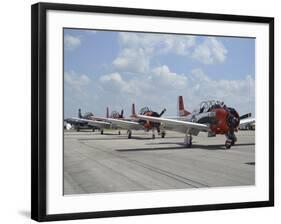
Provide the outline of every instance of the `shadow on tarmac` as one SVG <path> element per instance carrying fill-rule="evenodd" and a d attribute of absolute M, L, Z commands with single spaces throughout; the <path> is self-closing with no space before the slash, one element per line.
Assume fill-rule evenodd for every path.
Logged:
<path fill-rule="evenodd" d="M 112 137 L 96 138 L 78 138 L 79 141 L 96 140 L 156 140 L 151 137 L 137 136 L 132 136 L 131 139 L 128 139 L 128 137 L 123 135 L 124 136 L 116 134 L 115 134 L 111 134 L 109 135 L 113 135 L 117 137 Z M 181 137 L 166 137 L 163 139 L 176 138 L 183 138 Z M 157 137 L 155 138 L 157 139 L 161 139 L 163 138 Z M 104 133 L 103 135 L 105 135 Z M 174 144 L 173 142 L 172 144 Z"/>
<path fill-rule="evenodd" d="M 143 151 L 150 151 L 165 150 L 169 150 L 182 149 L 180 150 L 187 149 L 187 150 L 190 148 L 185 148 L 183 143 L 176 143 L 166 142 L 164 143 L 155 143 L 149 144 L 148 142 L 148 145 L 153 145 L 153 144 L 157 145 L 162 144 L 176 144 L 180 146 L 174 147 L 176 146 L 162 147 L 145 148 L 141 148 L 123 149 L 118 149 L 114 151 L 122 152 L 126 152 Z M 200 145 L 194 144 L 191 149 L 193 148 L 197 149 L 212 150 L 232 150 L 230 149 L 225 149 L 225 146 L 223 145 Z M 242 143 L 240 144 L 236 144 L 232 147 L 239 146 L 243 146 L 256 145 L 253 143 Z"/>

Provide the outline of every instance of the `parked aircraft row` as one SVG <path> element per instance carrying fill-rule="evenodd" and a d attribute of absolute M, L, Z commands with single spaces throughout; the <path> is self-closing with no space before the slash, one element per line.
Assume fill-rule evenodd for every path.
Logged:
<path fill-rule="evenodd" d="M 135 105 L 132 103 L 132 112 L 130 117 L 124 118 L 122 109 L 120 114 L 117 112 L 113 112 L 109 117 L 109 110 L 107 107 L 106 117 L 97 117 L 90 113 L 86 113 L 83 117 L 79 108 L 78 117 L 74 117 L 65 119 L 65 122 L 75 127 L 79 131 L 81 127 L 94 129 L 99 129 L 102 135 L 104 133 L 104 129 L 110 128 L 119 129 L 118 134 L 120 134 L 120 129 L 124 129 L 127 130 L 128 138 L 132 138 L 132 131 L 137 130 L 152 131 L 152 138 L 155 138 L 155 130 L 163 139 L 166 134 L 165 130 L 171 130 L 185 134 L 184 140 L 184 144 L 187 148 L 192 146 L 192 136 L 196 136 L 201 132 L 207 132 L 209 137 L 214 137 L 218 134 L 222 134 L 226 136 L 225 146 L 228 150 L 238 140 L 235 134 L 239 129 L 239 125 L 251 124 L 255 123 L 255 119 L 251 117 L 251 114 L 247 114 L 240 117 L 237 111 L 233 108 L 226 106 L 223 101 L 211 100 L 201 102 L 200 107 L 192 112 L 185 110 L 184 106 L 183 97 L 179 95 L 178 104 L 179 115 L 176 117 L 162 117 L 166 110 L 165 108 L 159 113 L 151 110 L 147 107 L 142 108 L 138 114 L 135 113 Z"/>

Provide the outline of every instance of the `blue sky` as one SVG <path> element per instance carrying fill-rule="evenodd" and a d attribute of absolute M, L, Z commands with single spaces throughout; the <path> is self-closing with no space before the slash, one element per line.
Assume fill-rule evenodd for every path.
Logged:
<path fill-rule="evenodd" d="M 154 110 L 159 111 L 166 107 L 168 115 L 177 115 L 177 96 L 183 94 L 186 108 L 191 111 L 197 107 L 201 101 L 212 99 L 222 100 L 228 105 L 237 109 L 240 114 L 250 112 L 254 113 L 255 103 L 255 39 L 251 38 L 225 37 L 218 37 L 191 35 L 161 34 L 88 30 L 74 29 L 64 29 L 64 117 L 76 116 L 78 108 L 82 108 L 82 112 L 90 111 L 97 115 L 105 115 L 105 109 L 108 105 L 111 111 L 125 109 L 125 115 L 129 116 L 131 112 L 131 103 L 135 103 L 138 111 L 141 107 L 147 106 Z"/>

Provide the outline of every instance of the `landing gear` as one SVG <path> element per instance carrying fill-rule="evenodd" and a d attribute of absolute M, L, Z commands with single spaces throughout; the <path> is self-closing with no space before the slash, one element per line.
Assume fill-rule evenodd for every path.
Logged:
<path fill-rule="evenodd" d="M 164 129 L 162 128 L 161 130 L 158 126 L 157 131 L 159 136 L 161 136 L 161 138 L 165 138 L 166 133 Z"/>
<path fill-rule="evenodd" d="M 119 129 L 118 134 L 119 135 L 121 135 L 121 131 Z"/>
<path fill-rule="evenodd" d="M 104 130 L 102 128 L 100 132 L 101 134 L 102 136 L 104 134 Z"/>
<path fill-rule="evenodd" d="M 230 132 L 226 134 L 227 139 L 225 143 L 225 145 L 226 149 L 230 149 L 231 147 L 231 146 L 235 145 L 235 143 L 237 140 L 236 135 L 235 137 L 234 131 L 228 131 Z"/>
<path fill-rule="evenodd" d="M 186 133 L 188 134 L 185 135 L 184 144 L 186 148 L 191 148 L 192 146 L 192 138 L 191 134 Z"/>
<path fill-rule="evenodd" d="M 233 140 L 229 139 L 227 139 L 225 143 L 225 145 L 226 149 L 230 149 L 233 143 Z"/>
<path fill-rule="evenodd" d="M 95 128 L 94 129 L 93 127 L 92 132 L 95 132 Z"/>
<path fill-rule="evenodd" d="M 153 128 L 152 133 L 152 139 L 155 139 L 155 132 Z"/>
<path fill-rule="evenodd" d="M 132 133 L 132 131 L 130 130 L 127 131 L 128 135 L 128 139 L 131 139 Z"/>
<path fill-rule="evenodd" d="M 77 128 L 77 132 L 79 132 L 80 131 L 80 127 L 78 126 Z"/>

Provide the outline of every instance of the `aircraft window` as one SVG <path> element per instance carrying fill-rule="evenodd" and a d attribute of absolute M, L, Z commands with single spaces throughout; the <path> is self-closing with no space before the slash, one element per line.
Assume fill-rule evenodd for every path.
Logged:
<path fill-rule="evenodd" d="M 90 112 L 86 112 L 84 116 L 84 117 L 88 118 L 94 115 L 93 114 L 93 113 Z"/>
<path fill-rule="evenodd" d="M 209 107 L 208 103 L 206 102 L 202 102 L 200 105 L 200 113 L 204 113 L 208 111 Z"/>
<path fill-rule="evenodd" d="M 111 117 L 116 118 L 114 117 L 118 117 L 119 113 L 116 111 L 112 111 L 111 116 Z"/>
<path fill-rule="evenodd" d="M 209 111 L 214 108 L 220 108 L 224 107 L 225 103 L 224 105 L 224 102 L 216 100 L 212 100 L 208 101 L 203 101 L 200 105 L 200 109 L 199 113 L 205 113 Z"/>

